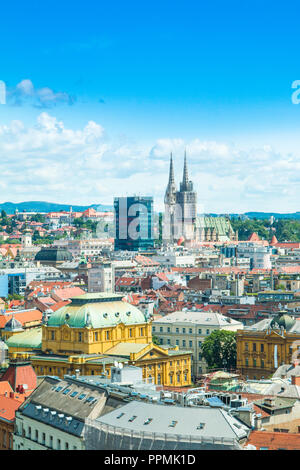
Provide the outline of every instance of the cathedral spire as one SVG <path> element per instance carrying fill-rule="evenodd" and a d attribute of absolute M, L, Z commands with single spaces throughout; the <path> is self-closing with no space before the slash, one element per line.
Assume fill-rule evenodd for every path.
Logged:
<path fill-rule="evenodd" d="M 186 155 L 186 151 L 185 149 L 184 158 L 184 162 L 183 179 L 183 183 L 186 188 L 187 186 L 189 181 L 188 177 L 187 162 Z"/>
<path fill-rule="evenodd" d="M 172 156 L 172 152 L 171 151 L 170 158 L 169 178 L 169 180 L 165 195 L 165 203 L 173 203 L 175 202 L 176 188 L 174 175 L 173 160 Z"/>
<path fill-rule="evenodd" d="M 190 190 L 189 186 L 190 186 L 189 182 L 187 164 L 186 151 L 185 149 L 184 157 L 184 161 L 183 178 L 182 182 L 180 185 L 181 189 L 179 190 L 184 191 L 188 191 Z"/>
<path fill-rule="evenodd" d="M 174 184 L 175 186 L 174 171 L 173 166 L 173 162 L 172 153 L 171 151 L 170 157 L 170 161 L 169 178 L 169 185 L 170 185 Z"/>

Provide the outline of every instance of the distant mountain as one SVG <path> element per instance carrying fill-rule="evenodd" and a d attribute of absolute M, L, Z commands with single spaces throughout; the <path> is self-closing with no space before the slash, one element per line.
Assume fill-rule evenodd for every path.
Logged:
<path fill-rule="evenodd" d="M 272 216 L 276 219 L 300 219 L 300 212 L 290 213 L 277 213 L 273 212 L 269 213 L 261 212 L 248 212 L 244 214 L 244 215 L 250 218 L 264 219 L 268 219 Z"/>
<path fill-rule="evenodd" d="M 234 213 L 224 214 L 218 214 L 214 213 L 206 214 L 212 217 L 227 216 L 231 218 L 236 218 L 241 217 L 253 219 L 255 218 L 258 219 L 268 219 L 272 216 L 276 219 L 300 219 L 300 212 L 290 213 L 260 212 L 245 212 L 247 213 L 239 214 Z"/>
<path fill-rule="evenodd" d="M 53 203 L 41 201 L 29 201 L 25 202 L 15 203 L 10 202 L 0 203 L 0 211 L 3 210 L 8 214 L 13 214 L 17 208 L 19 212 L 44 212 L 44 213 L 60 211 L 69 211 L 71 206 L 73 211 L 78 212 L 84 211 L 89 208 L 93 208 L 99 211 L 107 211 L 113 210 L 113 206 L 111 205 L 94 204 L 87 206 L 83 206 L 68 204 L 63 204 Z"/>

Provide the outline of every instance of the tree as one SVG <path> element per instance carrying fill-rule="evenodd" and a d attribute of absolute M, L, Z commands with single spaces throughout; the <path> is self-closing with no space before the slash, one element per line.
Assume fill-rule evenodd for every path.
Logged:
<path fill-rule="evenodd" d="M 232 331 L 222 330 L 215 330 L 208 336 L 207 336 L 202 344 L 201 351 L 202 349 L 202 354 L 208 365 L 209 369 L 231 369 L 236 367 L 236 332 Z"/>
<path fill-rule="evenodd" d="M 154 336 L 152 336 L 152 340 L 153 344 L 158 345 L 160 345 L 160 341 L 159 341 L 158 337 Z"/>

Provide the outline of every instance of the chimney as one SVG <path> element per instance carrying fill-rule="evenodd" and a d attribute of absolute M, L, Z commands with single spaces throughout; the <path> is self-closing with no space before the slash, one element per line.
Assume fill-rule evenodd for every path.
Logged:
<path fill-rule="evenodd" d="M 298 376 L 292 375 L 291 377 L 291 381 L 292 385 L 295 385 L 300 386 L 300 376 Z"/>

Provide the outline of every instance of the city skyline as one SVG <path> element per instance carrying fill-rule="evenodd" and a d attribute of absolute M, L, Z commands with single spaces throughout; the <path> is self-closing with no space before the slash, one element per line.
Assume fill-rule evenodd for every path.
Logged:
<path fill-rule="evenodd" d="M 45 13 L 17 2 L 13 9 L 7 4 L 1 8 L 5 21 L 0 31 L 1 49 L 0 79 L 6 85 L 6 103 L 0 105 L 0 201 L 42 200 L 74 204 L 112 204 L 115 196 L 127 196 L 134 193 L 154 197 L 155 210 L 162 210 L 165 186 L 168 177 L 169 155 L 173 152 L 175 174 L 180 174 L 184 148 L 187 152 L 191 177 L 198 195 L 198 202 L 206 213 L 243 213 L 249 211 L 293 212 L 298 210 L 299 182 L 297 171 L 300 166 L 299 139 L 300 108 L 293 99 L 300 73 L 296 59 L 299 34 L 297 20 L 297 5 L 292 6 L 293 16 L 286 6 L 282 8 L 268 1 L 263 6 L 254 1 L 245 14 L 236 2 L 201 5 L 191 2 L 183 7 L 181 2 L 154 2 L 150 10 L 134 1 L 125 6 L 120 1 L 113 5 L 98 5 L 88 1 L 84 9 L 74 2 L 71 12 L 66 6 L 59 5 L 60 17 L 56 15 L 57 2 Z M 27 33 L 24 37 L 24 23 Z"/>

